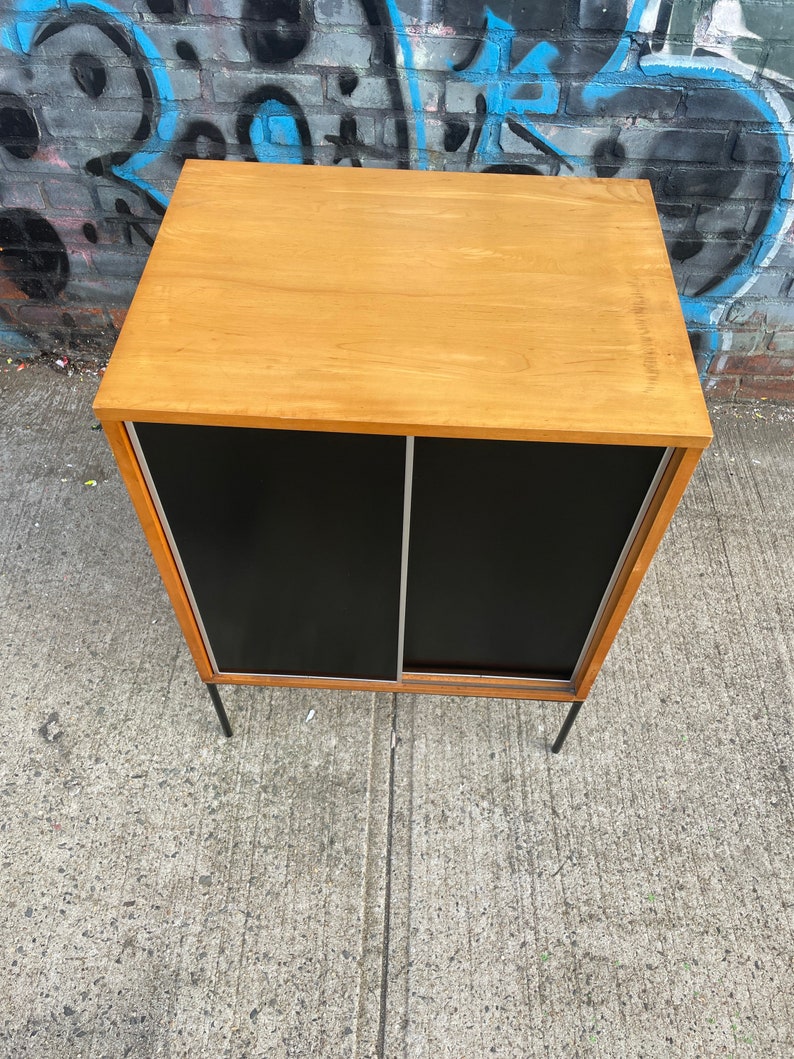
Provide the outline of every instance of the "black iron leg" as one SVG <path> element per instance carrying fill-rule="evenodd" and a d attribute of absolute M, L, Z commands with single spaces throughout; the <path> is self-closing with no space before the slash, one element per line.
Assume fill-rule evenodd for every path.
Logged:
<path fill-rule="evenodd" d="M 216 685 L 207 682 L 206 686 L 208 690 L 224 733 L 228 737 L 232 737 L 232 730 L 219 693 Z"/>
<path fill-rule="evenodd" d="M 559 753 L 572 726 L 583 704 L 583 701 L 574 701 L 571 706 L 551 750 L 555 754 Z"/>

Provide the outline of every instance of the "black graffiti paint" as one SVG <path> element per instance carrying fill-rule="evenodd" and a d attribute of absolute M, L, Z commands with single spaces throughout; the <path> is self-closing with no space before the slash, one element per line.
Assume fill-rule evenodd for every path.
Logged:
<path fill-rule="evenodd" d="M 182 18 L 187 14 L 188 8 L 188 4 L 187 0 L 146 0 L 146 5 L 152 14 L 168 19 Z"/>
<path fill-rule="evenodd" d="M 383 32 L 382 39 L 383 66 L 386 72 L 386 82 L 390 98 L 391 111 L 396 114 L 395 130 L 398 153 L 395 163 L 397 168 L 408 168 L 410 163 L 408 154 L 409 146 L 408 124 L 406 116 L 406 107 L 396 70 L 397 65 L 392 32 Z M 391 28 L 391 21 L 386 5 L 386 0 L 360 0 L 361 6 L 370 27 L 376 36 L 378 30 L 387 30 Z"/>
<path fill-rule="evenodd" d="M 53 226 L 37 212 L 24 209 L 11 209 L 0 212 L 0 263 L 17 287 L 30 299 L 52 300 L 65 288 L 69 275 L 69 261 L 65 246 Z"/>
<path fill-rule="evenodd" d="M 735 128 L 728 118 L 735 116 L 746 119 L 754 115 L 748 102 L 739 99 L 730 115 L 714 115 L 713 124 L 726 130 L 725 147 L 720 157 L 711 158 L 706 166 L 701 162 L 708 152 L 702 136 L 713 135 L 686 128 L 668 130 L 650 139 L 640 176 L 651 181 L 657 208 L 664 221 L 668 248 L 679 289 L 694 297 L 700 297 L 713 289 L 745 261 L 768 222 L 779 192 L 780 178 L 774 138 L 757 136 Z M 738 204 L 752 203 L 752 217 L 748 225 L 736 226 L 734 213 L 720 209 L 722 203 Z"/>
<path fill-rule="evenodd" d="M 299 56 L 310 40 L 310 28 L 307 17 L 306 0 L 245 0 L 242 12 L 243 25 L 242 39 L 253 60 L 262 67 L 285 64 Z M 377 32 L 392 25 L 383 0 L 360 0 L 363 13 L 382 53 L 383 74 L 389 94 L 392 111 L 396 114 L 395 129 L 398 154 L 395 163 L 398 168 L 409 167 L 409 138 L 405 107 L 397 71 L 397 63 L 391 34 Z M 238 113 L 237 137 L 248 159 L 256 158 L 250 139 L 251 124 L 257 109 L 269 99 L 284 103 L 295 120 L 301 144 L 303 163 L 313 162 L 311 136 L 304 112 L 296 100 L 287 90 L 273 84 L 246 96 L 241 102 Z M 334 162 L 348 161 L 354 165 L 359 166 L 363 157 L 386 157 L 387 152 L 368 146 L 361 140 L 355 117 L 347 113 L 341 117 L 339 133 L 326 135 L 325 139 L 336 147 Z M 360 82 L 355 71 L 344 69 L 337 77 L 342 96 L 351 96 Z"/>
<path fill-rule="evenodd" d="M 326 141 L 335 145 L 336 149 L 333 159 L 333 164 L 338 164 L 348 159 L 353 167 L 361 167 L 363 154 L 376 154 L 382 158 L 385 152 L 369 149 L 359 137 L 356 118 L 352 113 L 346 113 L 340 119 L 339 135 L 330 134 L 325 137 Z M 359 84 L 359 79 L 355 72 L 349 69 L 345 69 L 340 72 L 338 76 L 339 89 L 343 96 L 350 97 Z"/>
<path fill-rule="evenodd" d="M 307 120 L 302 108 L 295 98 L 290 93 L 276 85 L 269 84 L 249 94 L 240 101 L 236 126 L 237 137 L 247 160 L 256 160 L 256 155 L 251 139 L 251 127 L 255 117 L 263 105 L 271 101 L 278 103 L 285 107 L 294 120 L 300 141 L 303 164 L 313 164 L 311 137 Z"/>
<path fill-rule="evenodd" d="M 243 21 L 242 40 L 252 59 L 261 66 L 286 63 L 300 55 L 309 41 L 310 29 L 302 0 L 244 0 L 241 16 Z"/>
<path fill-rule="evenodd" d="M 200 68 L 200 61 L 194 48 L 187 41 L 181 40 L 176 42 L 174 48 L 176 56 L 190 65 L 196 68 Z"/>
<path fill-rule="evenodd" d="M 190 158 L 222 160 L 226 158 L 227 152 L 227 146 L 225 138 L 217 126 L 208 121 L 199 120 L 190 122 L 182 135 L 175 145 L 175 153 L 177 157 L 184 159 Z"/>
<path fill-rule="evenodd" d="M 474 31 L 483 30 L 485 7 L 489 8 L 497 17 L 512 24 L 519 34 L 537 34 L 546 39 L 552 38 L 567 26 L 573 32 L 582 7 L 593 0 L 526 0 L 516 3 L 512 0 L 445 0 L 443 7 L 445 23 L 464 32 L 469 39 Z M 622 6 L 624 17 L 619 28 L 625 24 L 625 0 L 598 0 L 598 7 Z"/>
<path fill-rule="evenodd" d="M 339 164 L 347 159 L 353 167 L 362 167 L 362 158 L 367 157 L 385 157 L 385 152 L 377 148 L 366 145 L 358 136 L 357 122 L 353 114 L 345 114 L 340 119 L 339 135 L 331 134 L 325 136 L 326 141 L 335 145 L 336 149 L 333 159 L 333 164 Z"/>
<path fill-rule="evenodd" d="M 470 167 L 473 161 L 474 155 L 480 139 L 487 115 L 487 107 L 485 96 L 481 93 L 477 93 L 475 100 L 475 118 L 471 137 L 467 153 L 466 161 L 467 167 Z"/>
<path fill-rule="evenodd" d="M 593 152 L 593 159 L 596 175 L 607 178 L 617 176 L 626 160 L 626 149 L 618 142 L 619 131 L 614 131 L 610 136 L 599 141 L 595 146 Z"/>
<path fill-rule="evenodd" d="M 696 228 L 698 210 L 692 209 L 686 218 L 687 225 L 681 234 L 670 243 L 668 248 L 672 259 L 677 262 L 685 262 L 700 252 L 704 245 L 704 237 Z M 732 231 L 731 236 L 735 235 Z"/>
<path fill-rule="evenodd" d="M 98 99 L 104 91 L 107 84 L 107 72 L 100 59 L 82 52 L 74 56 L 70 63 L 70 71 L 75 82 L 88 97 L 93 100 Z"/>
<path fill-rule="evenodd" d="M 543 171 L 533 166 L 519 163 L 502 163 L 485 166 L 482 172 L 488 173 L 499 173 L 517 175 L 547 175 Z"/>
<path fill-rule="evenodd" d="M 464 121 L 450 119 L 445 122 L 444 137 L 444 149 L 448 152 L 453 153 L 459 149 L 465 141 L 469 134 L 470 128 L 468 123 Z"/>
<path fill-rule="evenodd" d="M 133 241 L 133 233 L 137 234 L 145 244 L 149 246 L 153 245 L 154 237 L 149 234 L 139 219 L 135 217 L 129 204 L 123 198 L 117 198 L 115 202 L 115 207 L 117 215 L 124 223 L 125 235 L 128 244 L 132 245 Z"/>
<path fill-rule="evenodd" d="M 111 41 L 132 64 L 141 92 L 141 115 L 138 127 L 132 135 L 129 147 L 90 160 L 86 165 L 86 171 L 93 175 L 113 176 L 113 167 L 122 164 L 133 154 L 137 146 L 149 138 L 155 120 L 156 94 L 147 62 L 140 53 L 136 43 L 125 31 L 102 12 L 83 5 L 77 5 L 70 9 L 70 21 L 56 19 L 45 24 L 35 37 L 34 45 L 39 46 L 47 40 L 77 24 L 85 24 L 95 27 Z"/>
<path fill-rule="evenodd" d="M 519 138 L 532 145 L 536 150 L 552 159 L 551 174 L 556 175 L 562 166 L 573 173 L 573 167 L 560 152 L 556 151 L 552 146 L 534 134 L 528 129 L 515 121 L 508 119 L 507 124 L 509 129 Z"/>
<path fill-rule="evenodd" d="M 347 69 L 340 71 L 338 77 L 338 82 L 341 94 L 345 96 L 350 96 L 358 86 L 359 82 L 359 77 L 354 71 Z"/>
<path fill-rule="evenodd" d="M 11 155 L 22 160 L 32 158 L 38 149 L 40 140 L 39 128 L 35 116 L 29 103 L 17 95 L 9 93 L 0 94 L 0 143 Z"/>

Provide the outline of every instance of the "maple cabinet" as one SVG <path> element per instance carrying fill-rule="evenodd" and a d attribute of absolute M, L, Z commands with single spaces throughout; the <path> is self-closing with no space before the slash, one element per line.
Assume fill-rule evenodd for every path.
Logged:
<path fill-rule="evenodd" d="M 349 169 L 190 161 L 183 170 L 95 403 L 204 682 L 257 683 L 583 701 L 711 432 L 649 186 L 643 181 Z"/>

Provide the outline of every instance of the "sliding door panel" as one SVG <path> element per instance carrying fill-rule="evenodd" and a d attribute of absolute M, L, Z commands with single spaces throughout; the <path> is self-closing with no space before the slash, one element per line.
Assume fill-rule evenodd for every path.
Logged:
<path fill-rule="evenodd" d="M 139 423 L 131 430 L 162 511 L 219 673 L 274 673 L 395 680 L 398 672 L 399 608 L 405 454 L 405 438 L 332 433 Z"/>
<path fill-rule="evenodd" d="M 411 671 L 509 675 L 570 680 L 615 568 L 665 452 L 661 448 L 418 438 L 415 443 L 408 571 L 404 669 Z"/>

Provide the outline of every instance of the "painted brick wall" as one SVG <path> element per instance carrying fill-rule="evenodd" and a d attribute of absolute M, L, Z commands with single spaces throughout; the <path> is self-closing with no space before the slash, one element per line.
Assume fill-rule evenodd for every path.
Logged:
<path fill-rule="evenodd" d="M 794 2 L 784 0 L 494 0 L 490 5 L 471 0 L 61 0 L 0 0 L 0 345 L 9 357 L 42 351 L 100 360 L 109 352 L 185 157 L 209 157 L 316 164 L 513 171 L 519 173 L 647 177 L 653 186 L 695 352 L 708 392 L 729 395 L 794 398 L 794 203 L 791 162 L 794 97 Z"/>

